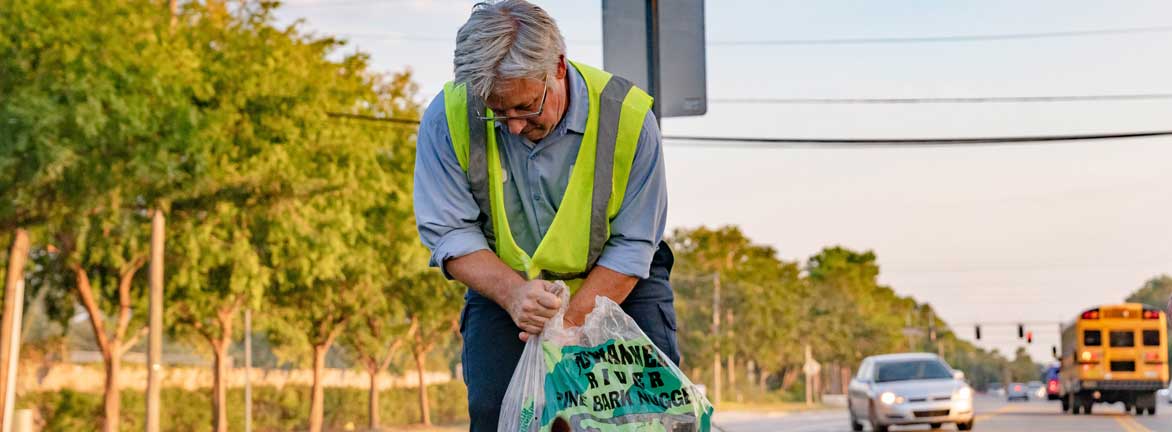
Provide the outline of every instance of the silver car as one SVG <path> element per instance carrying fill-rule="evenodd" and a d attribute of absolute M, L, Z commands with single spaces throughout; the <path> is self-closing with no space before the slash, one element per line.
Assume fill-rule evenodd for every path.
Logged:
<path fill-rule="evenodd" d="M 964 380 L 962 372 L 955 371 L 937 355 L 929 353 L 906 353 L 872 356 L 864 359 L 849 386 L 848 407 L 852 429 L 860 432 L 863 428 L 863 422 L 868 422 L 876 432 L 886 432 L 891 425 L 928 424 L 933 428 L 939 428 L 945 423 L 955 423 L 958 429 L 964 431 L 970 430 L 974 427 L 973 390 Z"/>

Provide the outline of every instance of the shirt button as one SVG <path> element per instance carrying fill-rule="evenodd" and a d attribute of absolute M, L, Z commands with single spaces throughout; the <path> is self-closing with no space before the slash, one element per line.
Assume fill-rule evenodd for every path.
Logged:
<path fill-rule="evenodd" d="M 537 154 L 530 154 L 528 158 L 531 161 L 536 159 L 537 158 Z"/>
<path fill-rule="evenodd" d="M 541 201 L 541 199 L 540 195 L 536 194 L 534 194 L 533 197 L 535 201 Z"/>

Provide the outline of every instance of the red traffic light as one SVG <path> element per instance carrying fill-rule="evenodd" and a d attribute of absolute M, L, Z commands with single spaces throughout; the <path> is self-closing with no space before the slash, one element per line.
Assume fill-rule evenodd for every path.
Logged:
<path fill-rule="evenodd" d="M 1026 337 L 1027 343 L 1032 343 L 1033 338 L 1033 334 L 1032 331 L 1026 333 Z"/>

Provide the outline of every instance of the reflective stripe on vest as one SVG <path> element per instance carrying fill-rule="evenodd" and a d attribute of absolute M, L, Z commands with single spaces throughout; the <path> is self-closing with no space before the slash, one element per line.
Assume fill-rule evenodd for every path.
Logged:
<path fill-rule="evenodd" d="M 571 280 L 583 278 L 596 263 L 610 234 L 609 224 L 621 206 L 642 125 L 652 102 L 651 97 L 624 79 L 582 64 L 570 62 L 586 81 L 590 105 L 586 130 L 562 201 L 548 231 L 531 257 L 515 243 L 511 230 L 497 227 L 509 227 L 504 205 L 504 172 L 493 124 L 475 119 L 482 112 L 489 112 L 478 97 L 469 94 L 464 84 L 448 83 L 444 91 L 448 125 L 457 158 L 469 181 L 472 194 L 481 212 L 478 222 L 494 251 L 506 264 L 530 278 Z"/>

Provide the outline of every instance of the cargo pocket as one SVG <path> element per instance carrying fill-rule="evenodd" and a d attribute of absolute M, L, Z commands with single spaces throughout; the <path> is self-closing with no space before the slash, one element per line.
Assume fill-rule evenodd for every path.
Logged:
<path fill-rule="evenodd" d="M 664 352 L 674 363 L 679 364 L 680 357 L 680 353 L 676 335 L 677 329 L 676 315 L 673 303 L 659 303 L 658 306 L 664 324 L 665 342 L 667 346 L 662 348 Z"/>

